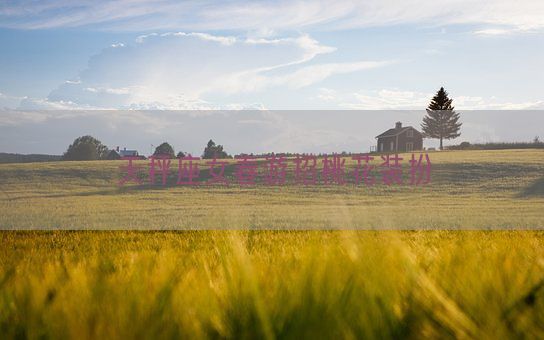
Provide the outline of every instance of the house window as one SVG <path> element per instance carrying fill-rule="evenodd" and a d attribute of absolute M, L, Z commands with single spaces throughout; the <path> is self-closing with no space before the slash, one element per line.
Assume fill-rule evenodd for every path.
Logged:
<path fill-rule="evenodd" d="M 394 143 L 392 140 L 390 143 L 390 151 L 393 151 L 394 149 Z"/>
<path fill-rule="evenodd" d="M 413 143 L 406 143 L 406 151 L 408 152 L 413 151 Z"/>
<path fill-rule="evenodd" d="M 407 137 L 413 137 L 413 130 L 409 129 L 407 132 Z"/>
<path fill-rule="evenodd" d="M 383 152 L 384 147 L 384 143 L 383 142 L 379 144 L 379 151 L 382 152 Z"/>

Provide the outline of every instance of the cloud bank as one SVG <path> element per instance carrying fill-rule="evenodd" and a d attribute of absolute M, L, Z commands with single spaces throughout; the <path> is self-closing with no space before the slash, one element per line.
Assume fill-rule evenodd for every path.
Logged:
<path fill-rule="evenodd" d="M 78 108 L 133 109 L 180 109 L 187 110 L 229 108 L 258 108 L 259 103 L 219 104 L 213 98 L 248 93 L 258 93 L 271 88 L 300 89 L 322 81 L 337 74 L 349 73 L 386 66 L 390 61 L 368 61 L 364 60 L 352 62 L 318 63 L 315 59 L 321 55 L 332 53 L 337 49 L 322 44 L 307 35 L 293 37 L 269 39 L 214 35 L 203 33 L 170 32 L 161 34 L 155 33 L 140 36 L 130 44 L 120 43 L 104 49 L 101 53 L 91 58 L 87 68 L 73 79 L 65 81 L 44 100 L 26 99 L 21 102 L 20 109 Z"/>

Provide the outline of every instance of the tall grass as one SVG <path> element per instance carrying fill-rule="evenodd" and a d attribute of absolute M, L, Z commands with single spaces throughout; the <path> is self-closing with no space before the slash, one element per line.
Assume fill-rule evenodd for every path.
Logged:
<path fill-rule="evenodd" d="M 3 338 L 150 338 L 191 338 L 267 339 L 334 338 L 394 339 L 403 338 L 536 338 L 544 336 L 544 294 L 541 289 L 544 272 L 544 234 L 540 232 L 430 231 L 411 232 L 361 231 L 235 231 L 126 232 L 1 232 L 0 271 L 0 332 Z"/>
<path fill-rule="evenodd" d="M 0 165 L 0 229 L 124 229 L 119 231 L 0 231 L 0 338 L 63 339 L 185 338 L 190 339 L 266 339 L 335 338 L 349 339 L 448 338 L 503 339 L 544 337 L 544 233 L 540 231 L 463 231 L 427 229 L 466 229 L 483 228 L 538 229 L 544 227 L 544 151 L 538 150 L 432 152 L 433 180 L 427 187 L 397 186 L 297 186 L 215 187 L 143 186 L 117 187 L 119 162 L 70 162 Z M 142 229 L 174 229 L 201 229 L 197 231 L 126 231 Z M 362 231 L 357 229 L 422 229 L 418 231 Z M 345 229 L 339 230 L 258 230 L 263 229 L 317 229 Z"/>

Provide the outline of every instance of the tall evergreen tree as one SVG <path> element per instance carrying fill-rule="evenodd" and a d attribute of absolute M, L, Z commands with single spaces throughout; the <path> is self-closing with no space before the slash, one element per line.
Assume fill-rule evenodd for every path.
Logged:
<path fill-rule="evenodd" d="M 459 121 L 459 113 L 455 112 L 452 103 L 452 99 L 448 98 L 448 94 L 442 86 L 437 93 L 432 99 L 427 109 L 426 108 L 427 114 L 423 119 L 421 126 L 424 137 L 440 139 L 440 150 L 443 150 L 443 139 L 453 139 L 460 136 L 460 128 L 462 124 Z"/>

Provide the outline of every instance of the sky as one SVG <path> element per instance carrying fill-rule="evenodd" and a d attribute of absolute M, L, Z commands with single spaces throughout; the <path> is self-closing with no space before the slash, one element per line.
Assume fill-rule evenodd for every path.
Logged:
<path fill-rule="evenodd" d="M 544 2 L 540 0 L 510 1 L 452 0 L 438 1 L 410 0 L 402 1 L 374 0 L 352 1 L 152 1 L 132 0 L 110 1 L 9 1 L 0 2 L 0 117 L 0 151 L 62 153 L 78 131 L 104 137 L 106 143 L 145 148 L 148 143 L 132 137 L 118 140 L 98 124 L 96 130 L 87 129 L 88 110 L 122 110 L 112 119 L 106 111 L 95 111 L 96 122 L 105 120 L 110 130 L 133 124 L 146 132 L 146 140 L 171 135 L 167 130 L 180 122 L 188 123 L 195 116 L 223 115 L 217 110 L 251 110 L 257 117 L 264 110 L 424 110 L 433 94 L 443 85 L 449 93 L 457 110 L 543 110 L 544 56 Z M 488 130 L 505 131 L 504 127 L 490 121 L 491 127 L 482 127 L 481 134 L 467 135 L 471 140 L 510 139 L 526 140 L 540 132 L 537 128 L 517 131 L 517 135 L 490 134 Z M 377 115 L 368 112 L 356 116 L 346 112 L 350 124 L 361 125 Z M 325 113 L 316 113 L 312 118 L 317 125 L 310 133 L 320 126 L 333 129 Z M 382 113 L 380 123 L 385 131 L 396 117 Z M 252 145 L 256 152 L 272 147 L 256 140 Z M 206 129 L 198 132 L 208 135 L 221 135 L 220 131 Z M 7 139 L 7 134 L 19 136 L 21 142 L 15 143 Z M 173 116 L 157 110 L 185 110 Z M 346 148 L 356 148 L 362 141 L 355 138 Z M 467 114 L 465 126 L 479 125 Z M 63 146 L 46 141 L 63 137 Z M 416 116 L 405 124 L 420 126 Z M 283 124 L 294 115 L 281 114 Z M 55 136 L 50 135 L 53 122 L 58 129 Z M 343 134 L 342 124 L 337 125 L 335 134 Z M 362 138 L 368 143 L 374 137 L 370 133 Z M 173 134 L 174 142 L 182 144 L 183 139 Z M 297 148 L 294 141 L 282 148 Z M 242 139 L 227 141 L 238 145 Z M 323 149 L 336 145 L 332 140 Z"/>

